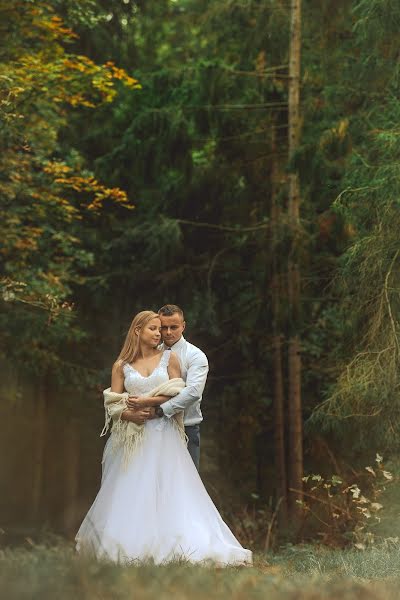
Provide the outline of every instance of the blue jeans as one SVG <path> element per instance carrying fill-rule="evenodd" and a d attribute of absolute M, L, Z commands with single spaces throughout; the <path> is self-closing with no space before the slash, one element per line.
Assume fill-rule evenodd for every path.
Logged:
<path fill-rule="evenodd" d="M 188 450 L 193 461 L 198 471 L 199 470 L 200 452 L 200 424 L 185 426 L 185 432 L 188 437 Z"/>

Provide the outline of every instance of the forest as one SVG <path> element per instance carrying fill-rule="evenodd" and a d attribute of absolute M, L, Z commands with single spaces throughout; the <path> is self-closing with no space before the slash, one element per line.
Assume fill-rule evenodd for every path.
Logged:
<path fill-rule="evenodd" d="M 31 585 L 30 556 L 42 552 L 43 571 L 53 569 L 57 556 L 66 569 L 80 569 L 71 551 L 74 536 L 100 485 L 104 438 L 99 438 L 104 415 L 102 390 L 110 385 L 111 370 L 135 313 L 172 303 L 183 307 L 186 321 L 185 338 L 206 352 L 210 368 L 202 403 L 200 475 L 211 498 L 237 538 L 257 556 L 259 573 L 283 572 L 291 556 L 303 575 L 313 573 L 313 552 L 344 553 L 360 563 L 345 573 L 352 582 L 380 578 L 377 555 L 384 551 L 387 578 L 398 574 L 400 563 L 400 300 L 399 295 L 400 263 L 398 233 L 400 214 L 400 68 L 397 36 L 400 26 L 400 4 L 394 0 L 75 0 L 0 0 L 0 294 L 1 312 L 0 560 L 6 567 L 10 597 L 26 597 L 13 585 L 15 563 L 25 564 Z M 100 592 L 100 578 L 121 576 L 104 571 L 83 598 L 130 597 L 125 589 Z M 246 575 L 238 575 L 230 592 L 245 597 Z M 193 588 L 176 566 L 183 599 Z M 297 579 L 284 598 L 339 597 L 343 595 L 296 596 Z M 157 587 L 143 587 L 141 598 L 163 597 Z M 390 590 L 376 589 L 369 598 L 390 598 Z M 360 573 L 362 561 L 371 560 L 371 573 Z M 365 589 L 356 588 L 353 597 L 367 598 Z M 138 586 L 147 574 L 132 574 Z M 76 592 L 65 583 L 65 599 Z M 320 575 L 339 567 L 320 566 Z M 174 585 L 166 569 L 166 590 Z M 214 578 L 203 582 L 214 590 Z"/>

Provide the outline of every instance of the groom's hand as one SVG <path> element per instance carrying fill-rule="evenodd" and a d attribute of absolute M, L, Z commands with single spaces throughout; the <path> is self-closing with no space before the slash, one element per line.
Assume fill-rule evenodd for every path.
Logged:
<path fill-rule="evenodd" d="M 152 419 L 157 418 L 155 414 L 155 409 L 156 408 L 152 407 L 148 409 L 150 412 L 149 411 L 149 415 L 148 419 Z"/>

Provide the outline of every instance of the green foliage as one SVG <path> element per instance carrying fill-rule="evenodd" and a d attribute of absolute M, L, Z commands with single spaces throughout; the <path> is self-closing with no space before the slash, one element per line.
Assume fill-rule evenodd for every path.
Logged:
<path fill-rule="evenodd" d="M 128 207 L 127 195 L 120 190 L 107 188 L 82 168 L 82 159 L 69 153 L 69 166 L 60 160 L 58 137 L 60 129 L 66 123 L 72 107 L 90 107 L 113 100 L 116 94 L 116 83 L 121 82 L 131 88 L 138 88 L 138 82 L 111 62 L 99 67 L 86 56 L 67 53 L 66 48 L 76 36 L 55 11 L 61 3 L 0 2 L 1 30 L 0 65 L 0 146 L 2 157 L 0 173 L 0 226 L 2 267 L 1 276 L 2 308 L 2 352 L 10 357 L 18 356 L 40 373 L 56 363 L 64 341 L 79 341 L 83 332 L 72 319 L 72 286 L 83 282 L 83 273 L 93 262 L 93 255 L 85 245 L 82 233 L 83 223 L 90 218 L 90 213 L 98 213 L 105 201 Z M 94 3 L 83 3 L 79 10 L 83 11 Z"/>
<path fill-rule="evenodd" d="M 309 520 L 314 521 L 314 526 L 317 525 L 321 539 L 325 544 L 345 546 L 351 543 L 359 550 L 365 550 L 366 546 L 381 542 L 377 528 L 385 516 L 385 507 L 381 503 L 389 485 L 394 483 L 394 476 L 384 467 L 382 455 L 377 454 L 375 459 L 376 465 L 366 467 L 363 473 L 354 473 L 350 480 L 345 481 L 342 477 L 336 475 L 326 478 L 316 474 L 308 475 L 302 479 L 305 483 L 304 500 L 298 500 Z"/>
<path fill-rule="evenodd" d="M 352 116 L 349 130 L 352 140 L 351 158 L 342 181 L 342 190 L 332 206 L 346 225 L 351 243 L 341 257 L 337 281 L 340 292 L 340 317 L 345 326 L 341 343 L 337 345 L 335 355 L 338 367 L 338 383 L 329 389 L 327 400 L 317 410 L 313 417 L 317 422 L 351 436 L 355 445 L 364 447 L 371 444 L 371 436 L 388 452 L 398 452 L 399 428 L 399 314 L 398 290 L 399 286 L 398 216 L 399 178 L 398 156 L 399 150 L 398 122 L 400 117 L 397 99 L 399 82 L 397 72 L 397 67 L 393 68 L 393 56 L 397 52 L 395 43 L 390 34 L 391 28 L 399 20 L 399 10 L 396 3 L 358 2 L 353 11 L 358 20 L 354 23 L 355 41 L 359 54 L 359 66 L 357 72 L 352 66 L 354 94 L 360 98 L 359 108 Z M 375 40 L 371 46 L 371 35 Z"/>

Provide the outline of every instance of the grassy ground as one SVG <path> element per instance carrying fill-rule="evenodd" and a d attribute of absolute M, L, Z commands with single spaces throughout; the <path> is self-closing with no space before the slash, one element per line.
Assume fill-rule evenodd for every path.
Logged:
<path fill-rule="evenodd" d="M 279 554 L 266 557 L 258 555 L 253 568 L 235 568 L 221 569 L 191 566 L 183 563 L 160 567 L 149 565 L 122 567 L 110 564 L 83 560 L 75 554 L 71 546 L 62 543 L 55 545 L 0 550 L 0 593 L 3 600 L 25 599 L 56 600 L 115 600 L 119 599 L 162 600 L 197 600 L 231 598 L 235 600 L 260 599 L 304 600 L 325 599 L 393 600 L 400 598 L 400 545 L 384 546 L 363 551 L 350 550 L 346 551 L 332 550 L 309 546 L 288 547 Z"/>

